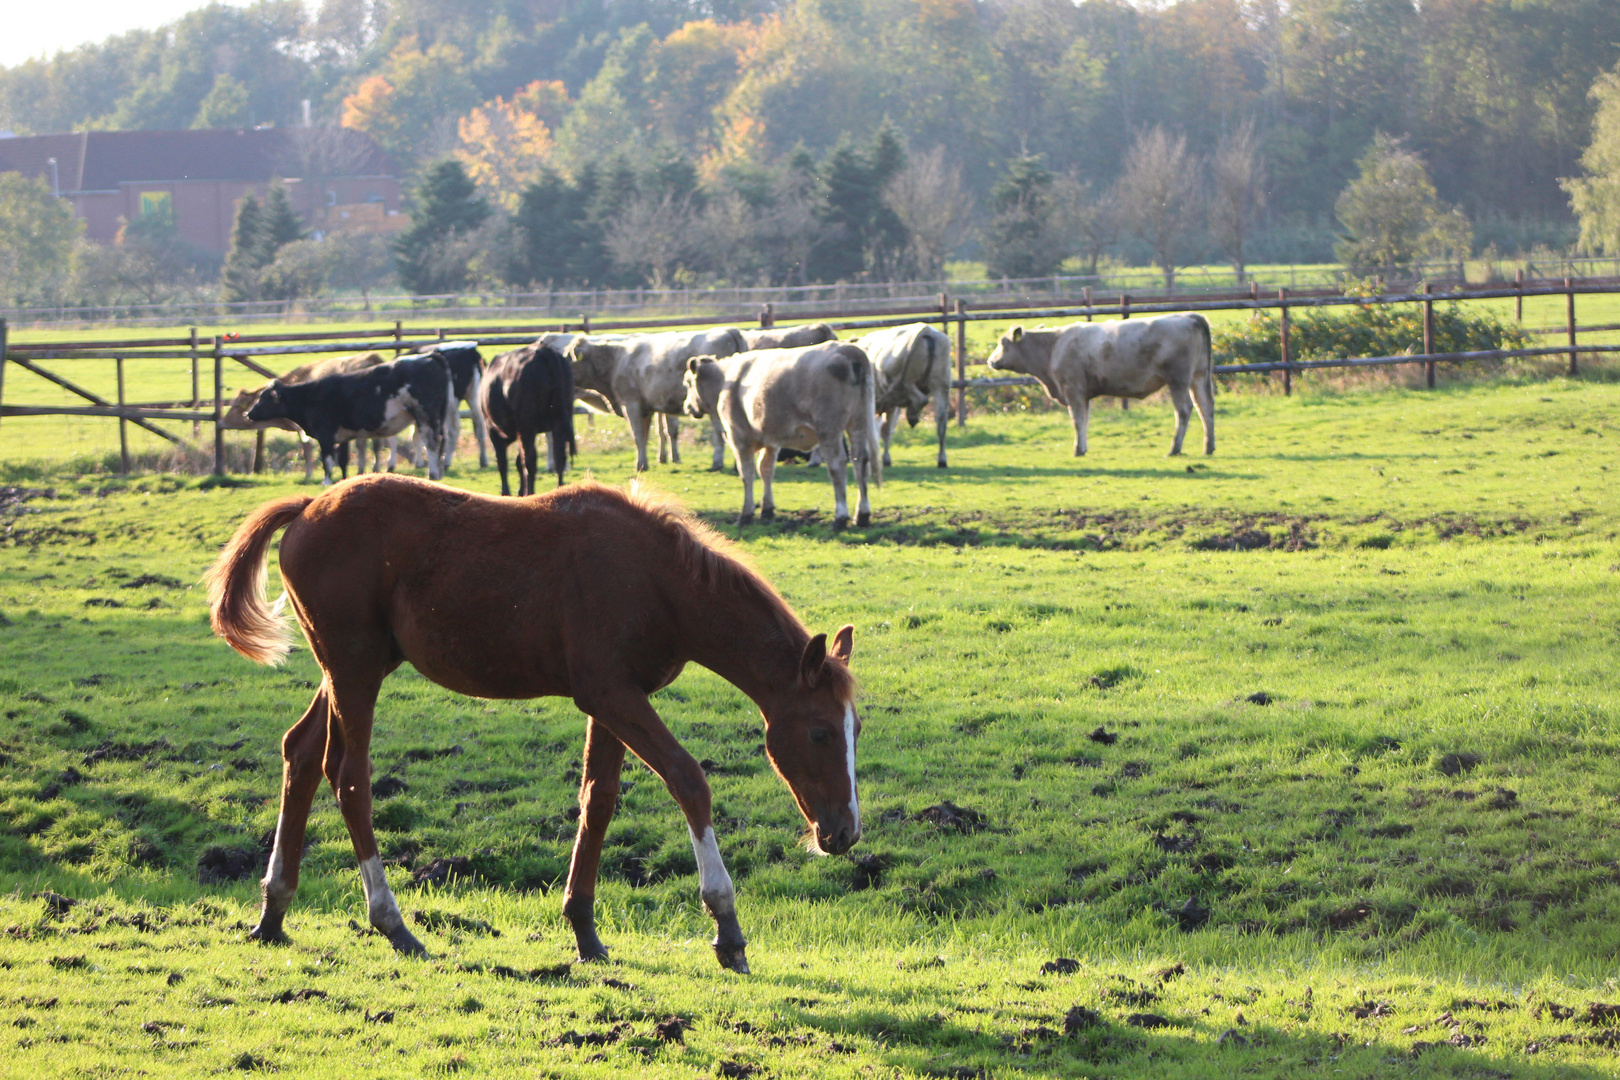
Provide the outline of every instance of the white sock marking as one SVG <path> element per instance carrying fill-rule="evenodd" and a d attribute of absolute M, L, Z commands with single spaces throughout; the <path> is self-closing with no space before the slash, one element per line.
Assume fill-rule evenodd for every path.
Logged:
<path fill-rule="evenodd" d="M 734 886 L 720 855 L 712 826 L 706 827 L 701 839 L 689 827 L 700 878 L 700 895 L 713 914 L 718 915 L 734 913 Z"/>
<path fill-rule="evenodd" d="M 279 814 L 275 833 L 276 839 L 269 861 L 266 875 L 262 883 L 266 897 L 274 903 L 283 906 L 291 899 L 291 891 L 285 881 L 285 867 L 280 839 L 282 831 L 282 819 Z"/>
<path fill-rule="evenodd" d="M 372 925 L 386 933 L 390 933 L 404 926 L 404 921 L 396 901 L 387 883 L 384 869 L 379 857 L 375 855 L 360 864 L 360 870 L 368 907 L 368 918 Z"/>
<path fill-rule="evenodd" d="M 861 830 L 860 815 L 857 794 L 855 766 L 855 728 L 856 718 L 852 703 L 846 703 L 845 712 L 845 731 L 846 755 L 850 792 L 850 809 L 854 833 L 859 836 Z"/>

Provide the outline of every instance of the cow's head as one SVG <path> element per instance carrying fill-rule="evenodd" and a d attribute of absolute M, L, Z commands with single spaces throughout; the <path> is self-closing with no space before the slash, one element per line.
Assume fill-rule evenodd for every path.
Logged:
<path fill-rule="evenodd" d="M 625 350 L 623 346 L 615 343 L 595 342 L 582 334 L 569 343 L 564 354 L 573 366 L 576 385 L 601 391 L 610 386 L 613 374 L 618 362 Z"/>
<path fill-rule="evenodd" d="M 996 370 L 1028 373 L 1028 369 L 1025 365 L 1022 347 L 1025 335 L 1022 325 L 1015 325 L 999 339 L 997 346 L 986 361 L 991 370 Z"/>
<path fill-rule="evenodd" d="M 721 369 L 713 356 L 700 356 L 689 358 L 683 380 L 685 389 L 684 412 L 693 419 L 700 419 L 712 412 L 717 406 L 719 387 L 722 377 Z"/>
<path fill-rule="evenodd" d="M 285 402 L 282 396 L 282 383 L 278 380 L 272 382 L 259 393 L 257 399 L 247 413 L 247 420 L 254 422 L 261 422 L 284 418 L 288 416 Z"/>

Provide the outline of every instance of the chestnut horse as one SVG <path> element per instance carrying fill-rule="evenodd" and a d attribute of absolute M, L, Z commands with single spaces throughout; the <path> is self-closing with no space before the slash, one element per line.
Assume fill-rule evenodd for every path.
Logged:
<path fill-rule="evenodd" d="M 852 627 L 812 637 L 774 588 L 736 557 L 727 542 L 681 509 L 642 492 L 583 483 L 519 500 L 483 496 L 408 477 L 374 474 L 339 483 L 318 497 L 292 496 L 265 503 L 244 521 L 207 575 L 214 631 L 250 660 L 278 664 L 291 646 L 291 630 L 265 602 L 264 569 L 270 539 L 284 527 L 279 563 L 287 597 L 324 676 L 311 706 L 283 738 L 284 775 L 280 810 L 255 939 L 277 939 L 297 884 L 307 818 L 323 773 L 334 790 L 359 863 L 371 923 L 403 954 L 426 953 L 406 927 L 387 883 L 372 828 L 369 752 L 376 701 L 383 678 L 407 660 L 426 678 L 460 693 L 499 700 L 568 695 L 587 716 L 579 822 L 563 905 L 582 961 L 607 957 L 595 930 L 594 897 L 603 837 L 615 809 L 626 747 L 663 780 L 685 815 L 696 856 L 702 900 L 716 924 L 715 952 L 723 967 L 748 972 L 732 884 L 715 842 L 710 791 L 702 768 L 669 731 L 647 699 L 693 662 L 715 671 L 747 694 L 764 714 L 766 755 L 789 787 L 809 827 L 812 850 L 838 855 L 862 834 L 854 768 L 860 721 L 853 704 Z"/>

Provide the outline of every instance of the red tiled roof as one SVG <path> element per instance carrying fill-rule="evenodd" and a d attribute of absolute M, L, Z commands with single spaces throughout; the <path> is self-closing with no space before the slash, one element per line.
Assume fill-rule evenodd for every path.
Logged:
<path fill-rule="evenodd" d="M 274 178 L 294 178 L 316 170 L 331 176 L 395 176 L 394 164 L 369 135 L 352 129 L 332 128 L 171 131 L 95 131 L 70 134 L 0 139 L 0 171 L 17 171 L 30 176 L 51 176 L 47 158 L 56 157 L 61 192 L 112 190 L 127 182 L 210 180 L 267 181 Z"/>

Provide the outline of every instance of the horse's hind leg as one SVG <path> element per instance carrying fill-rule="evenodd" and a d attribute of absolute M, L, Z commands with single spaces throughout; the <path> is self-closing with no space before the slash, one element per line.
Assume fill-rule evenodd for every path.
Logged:
<path fill-rule="evenodd" d="M 409 955 L 427 955 L 424 947 L 407 929 L 397 903 L 387 883 L 372 825 L 371 768 L 369 749 L 376 697 L 385 669 L 379 668 L 375 675 L 340 677 L 328 673 L 328 684 L 331 689 L 331 715 L 323 770 L 332 784 L 358 860 L 371 925 L 389 939 L 397 951 Z"/>
<path fill-rule="evenodd" d="M 266 875 L 262 882 L 263 904 L 259 923 L 249 934 L 250 939 L 266 941 L 280 940 L 284 937 L 282 926 L 285 913 L 296 892 L 308 815 L 322 776 L 322 760 L 328 729 L 328 700 L 324 684 L 302 718 L 285 734 L 282 744 L 284 771 L 280 810 Z"/>
<path fill-rule="evenodd" d="M 608 954 L 596 933 L 594 921 L 594 899 L 604 836 L 616 809 L 625 750 L 624 744 L 592 718 L 587 729 L 584 757 L 584 767 L 579 797 L 580 817 L 570 868 L 563 910 L 575 933 L 578 956 L 582 961 L 605 960 Z"/>

